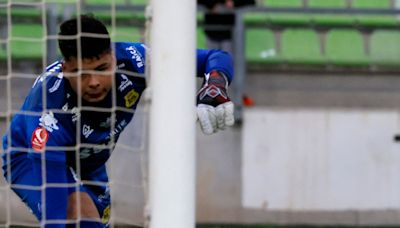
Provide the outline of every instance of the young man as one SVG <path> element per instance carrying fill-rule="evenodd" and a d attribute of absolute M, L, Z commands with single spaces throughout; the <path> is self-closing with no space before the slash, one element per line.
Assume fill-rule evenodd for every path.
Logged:
<path fill-rule="evenodd" d="M 90 16 L 80 16 L 80 18 L 66 21 L 60 25 L 59 47 L 64 59 L 47 67 L 46 72 L 36 80 L 20 111 L 14 115 L 9 131 L 3 138 L 4 151 L 3 160 L 4 176 L 18 196 L 23 200 L 42 224 L 47 227 L 64 227 L 68 224 L 73 224 L 79 218 L 81 227 L 107 227 L 110 210 L 110 197 L 105 163 L 108 159 L 120 134 L 131 120 L 145 86 L 144 74 L 145 66 L 145 45 L 141 43 L 111 43 L 107 30 L 101 22 Z M 228 53 L 217 50 L 197 50 L 197 76 L 205 75 L 204 84 L 197 96 L 199 122 L 204 132 L 210 134 L 234 124 L 233 105 L 225 92 L 233 76 L 232 62 Z"/>

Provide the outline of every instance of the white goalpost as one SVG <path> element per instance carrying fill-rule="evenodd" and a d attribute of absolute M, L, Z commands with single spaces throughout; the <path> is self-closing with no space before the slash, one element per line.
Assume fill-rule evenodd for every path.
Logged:
<path fill-rule="evenodd" d="M 134 118 L 122 134 L 107 165 L 109 171 L 112 205 L 110 220 L 111 227 L 118 224 L 143 225 L 153 228 L 169 227 L 180 228 L 195 227 L 195 143 L 196 121 L 195 105 L 196 71 L 196 1 L 160 0 L 148 0 L 150 12 L 150 24 L 148 28 L 131 26 L 126 22 L 119 23 L 118 14 L 129 12 L 120 5 L 125 3 L 134 8 L 147 0 L 120 0 L 104 1 L 107 5 L 94 5 L 98 0 L 15 0 L 0 0 L 0 68 L 0 106 L 0 138 L 4 134 L 14 114 L 19 110 L 25 97 L 37 76 L 45 69 L 48 61 L 57 57 L 55 45 L 59 23 L 75 14 L 86 13 L 89 8 L 81 8 L 84 2 L 92 4 L 97 11 L 91 11 L 95 16 L 109 14 L 110 21 L 105 21 L 113 41 L 145 41 L 149 49 L 146 57 L 150 64 L 146 70 L 148 90 L 137 110 Z M 19 198 L 10 189 L 10 185 L 2 178 L 3 173 L 0 168 L 0 227 L 8 227 L 18 225 L 34 227 L 40 225 Z M 21 8 L 32 13 L 27 15 L 38 20 L 30 22 L 12 14 Z M 30 56 L 25 54 L 32 51 L 26 48 L 30 44 L 35 46 L 38 51 Z M 147 30 L 148 38 L 143 36 L 143 29 Z M 50 19 L 46 13 L 54 13 Z M 52 45 L 46 45 L 47 41 L 52 41 Z M 0 155 L 3 154 L 1 142 Z M 134 13 L 140 12 L 137 7 Z M 53 11 L 48 12 L 51 7 Z"/>
<path fill-rule="evenodd" d="M 149 193 L 149 223 L 151 228 L 173 227 L 178 228 L 189 228 L 195 226 L 195 90 L 195 53 L 196 1 L 164 0 L 151 0 L 151 27 L 150 40 L 151 54 L 150 58 L 151 62 L 151 95 L 152 99 L 150 108 L 149 149 L 150 154 Z"/>

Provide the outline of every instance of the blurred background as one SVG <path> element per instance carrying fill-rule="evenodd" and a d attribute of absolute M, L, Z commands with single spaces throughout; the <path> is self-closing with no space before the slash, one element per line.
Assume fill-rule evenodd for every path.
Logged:
<path fill-rule="evenodd" d="M 235 126 L 213 136 L 205 136 L 198 129 L 197 140 L 197 221 L 199 226 L 226 227 L 221 224 L 235 224 L 247 227 L 256 224 L 263 228 L 265 224 L 296 227 L 305 226 L 400 226 L 400 143 L 400 0 L 276 0 L 236 1 L 215 1 L 199 1 L 197 17 L 197 43 L 199 48 L 218 47 L 232 53 L 235 65 L 235 79 L 230 88 L 231 95 L 237 106 Z M 18 110 L 34 80 L 50 63 L 58 59 L 56 36 L 59 23 L 77 13 L 91 12 L 107 24 L 113 41 L 146 42 L 146 0 L 60 0 L 56 1 L 20 0 L 0 0 L 0 134 L 5 132 L 13 112 Z M 112 181 L 113 212 L 112 219 L 114 224 L 142 224 L 147 195 L 146 104 L 144 99 L 134 122 L 130 124 L 122 136 L 109 164 Z M 5 182 L 0 178 L 0 226 L 18 225 L 35 226 L 34 218 L 9 189 Z"/>

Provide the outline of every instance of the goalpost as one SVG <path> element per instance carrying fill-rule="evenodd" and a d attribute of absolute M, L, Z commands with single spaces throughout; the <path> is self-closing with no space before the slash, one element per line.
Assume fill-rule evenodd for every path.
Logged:
<path fill-rule="evenodd" d="M 151 16 L 150 31 L 150 40 L 147 44 L 151 51 L 146 54 L 151 63 L 150 74 L 149 92 L 151 96 L 150 104 L 149 129 L 143 132 L 148 132 L 149 162 L 149 178 L 148 183 L 133 184 L 111 179 L 113 197 L 119 202 L 123 201 L 114 196 L 122 193 L 141 194 L 138 191 L 146 191 L 149 184 L 149 198 L 141 195 L 147 202 L 148 207 L 144 218 L 152 228 L 168 227 L 187 228 L 195 226 L 195 114 L 195 80 L 196 6 L 196 1 L 160 0 L 149 0 Z M 0 58 L 6 58 L 6 70 L 0 68 L 0 94 L 4 99 L 0 98 L 0 136 L 4 133 L 13 113 L 17 111 L 22 103 L 22 97 L 15 98 L 16 94 L 20 93 L 26 94 L 39 72 L 46 68 L 47 56 L 52 53 L 45 53 L 46 41 L 56 39 L 54 30 L 46 32 L 46 15 L 42 14 L 39 21 L 41 37 L 36 37 L 28 31 L 25 37 L 14 34 L 15 30 L 11 14 L 13 5 L 32 7 L 33 11 L 44 13 L 44 8 L 54 4 L 58 6 L 54 8 L 59 12 L 64 6 L 68 6 L 68 11 L 63 13 L 69 16 L 74 15 L 74 9 L 78 13 L 86 13 L 80 8 L 82 0 L 0 0 L 0 11 L 6 15 L 0 15 Z M 35 219 L 28 212 L 27 208 L 9 191 L 9 187 L 0 176 L 0 227 L 14 225 L 35 226 Z M 14 42 L 37 44 L 41 54 L 40 67 L 31 65 L 24 69 L 36 68 L 36 72 L 22 72 L 12 69 L 17 61 L 13 59 L 14 54 Z M 112 36 L 120 36 L 116 28 L 117 4 L 123 2 L 118 0 L 109 1 L 111 20 L 109 31 Z M 143 143 L 133 150 L 142 150 L 135 153 L 134 163 L 142 165 L 139 169 L 148 168 L 143 162 L 144 152 Z M 116 167 L 111 167 L 110 177 L 131 171 L 132 166 L 123 170 Z M 115 214 L 111 218 L 112 225 L 121 221 L 126 224 L 132 224 L 130 219 L 120 218 Z M 132 152 L 131 142 L 127 142 L 119 149 L 127 154 Z M 135 181 L 142 181 L 147 178 L 146 169 L 140 178 L 133 174 Z M 113 162 L 123 162 L 128 163 L 129 159 L 112 157 Z M 123 211 L 126 207 L 119 205 L 112 213 L 118 213 Z M 120 189 L 124 188 L 135 189 L 133 193 Z M 137 202 L 145 204 L 141 199 L 128 202 Z M 19 84 L 23 84 L 22 88 L 13 87 Z M 122 35 L 128 39 L 130 33 Z M 50 21 L 54 25 L 60 22 Z M 86 2 L 96 2 L 93 0 L 86 0 Z M 114 192 L 116 185 L 118 189 Z"/>
<path fill-rule="evenodd" d="M 150 152 L 150 179 L 149 183 L 150 193 L 150 228 L 157 228 L 167 227 L 184 228 L 195 227 L 195 98 L 195 47 L 196 1 L 162 0 L 152 0 L 151 5 L 152 14 L 151 21 L 150 45 L 152 52 L 150 57 L 151 63 L 151 91 L 152 97 L 150 113 L 150 142 L 149 146 Z"/>

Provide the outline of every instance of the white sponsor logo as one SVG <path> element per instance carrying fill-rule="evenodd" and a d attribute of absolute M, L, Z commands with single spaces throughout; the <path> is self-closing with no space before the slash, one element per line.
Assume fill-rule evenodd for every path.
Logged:
<path fill-rule="evenodd" d="M 62 108 L 63 111 L 67 111 L 69 106 L 67 102 Z"/>
<path fill-rule="evenodd" d="M 85 148 L 80 151 L 80 158 L 83 159 L 90 157 L 92 154 L 96 154 L 101 152 L 105 150 L 105 148 L 95 147 L 97 148 Z M 98 145 L 105 146 L 109 146 L 109 143 L 111 142 L 104 142 Z M 112 151 L 114 147 L 114 145 L 110 146 L 110 151 Z"/>
<path fill-rule="evenodd" d="M 53 86 L 49 89 L 49 92 L 52 93 L 54 92 L 60 87 L 62 79 L 58 79 L 58 81 L 57 79 Z"/>
<path fill-rule="evenodd" d="M 76 172 L 74 171 L 72 167 L 69 167 L 71 173 L 73 177 L 76 182 L 82 182 L 80 181 L 78 176 Z M 81 184 L 83 183 L 79 183 Z"/>
<path fill-rule="evenodd" d="M 63 76 L 62 72 L 58 72 L 61 68 L 62 67 L 61 63 L 57 62 L 53 63 L 53 64 L 46 68 L 47 72 L 46 72 L 39 76 L 37 78 L 33 84 L 32 88 L 39 82 L 43 82 L 47 76 L 52 76 L 56 73 L 58 74 L 56 75 L 60 80 Z"/>
<path fill-rule="evenodd" d="M 73 115 L 72 117 L 72 121 L 75 122 L 77 121 L 81 114 L 80 113 L 78 108 L 77 107 L 73 107 L 71 111 Z"/>
<path fill-rule="evenodd" d="M 125 119 L 121 121 L 115 128 L 111 133 L 110 131 L 109 137 L 108 135 L 107 139 L 111 137 L 120 133 L 125 127 L 128 124 L 126 120 Z"/>
<path fill-rule="evenodd" d="M 90 126 L 85 124 L 84 126 L 83 124 L 82 134 L 86 137 L 84 138 L 88 138 L 92 132 L 95 130 L 91 129 L 91 128 Z"/>
<path fill-rule="evenodd" d="M 80 158 L 83 159 L 88 158 L 91 154 L 91 150 L 88 148 L 84 148 L 86 149 L 82 149 L 80 152 Z"/>
<path fill-rule="evenodd" d="M 111 117 L 108 117 L 105 122 L 101 122 L 100 125 L 100 127 L 107 128 L 109 128 L 111 125 Z"/>
<path fill-rule="evenodd" d="M 106 186 L 106 190 L 105 190 L 104 194 L 99 195 L 97 200 L 101 203 L 104 199 L 109 199 L 110 197 L 110 190 L 109 186 Z"/>
<path fill-rule="evenodd" d="M 43 114 L 39 120 L 40 121 L 39 125 L 43 127 L 50 132 L 53 132 L 53 130 L 57 130 L 60 128 L 57 125 L 58 121 L 54 116 L 53 112 L 51 112 Z"/>
<path fill-rule="evenodd" d="M 133 85 L 132 81 L 130 81 L 128 77 L 126 75 L 122 74 L 121 75 L 121 76 L 123 80 L 122 79 L 121 83 L 118 88 L 120 92 L 121 92 L 126 89 L 129 85 Z"/>
<path fill-rule="evenodd" d="M 131 46 L 125 49 L 128 50 L 132 55 L 132 59 L 136 60 L 136 64 L 138 68 L 140 68 L 144 66 L 143 59 L 140 53 L 134 46 Z"/>

